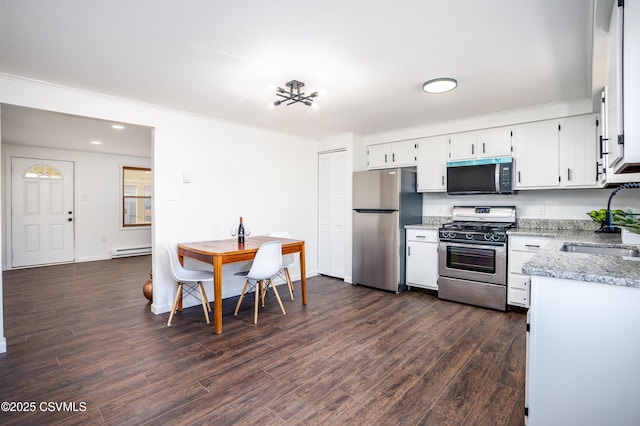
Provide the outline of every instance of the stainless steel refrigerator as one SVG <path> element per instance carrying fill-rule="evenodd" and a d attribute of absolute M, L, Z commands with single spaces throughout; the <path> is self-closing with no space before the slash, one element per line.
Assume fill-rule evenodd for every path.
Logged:
<path fill-rule="evenodd" d="M 353 283 L 390 291 L 399 292 L 405 290 L 405 225 L 422 223 L 422 195 L 416 192 L 416 171 L 409 169 L 385 169 L 371 171 L 357 172 L 353 173 L 353 233 L 352 276 Z"/>

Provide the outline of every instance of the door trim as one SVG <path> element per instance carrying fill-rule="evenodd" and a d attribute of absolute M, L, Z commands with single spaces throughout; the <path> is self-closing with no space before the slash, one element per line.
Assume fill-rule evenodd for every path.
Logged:
<path fill-rule="evenodd" d="M 5 159 L 5 178 L 7 183 L 6 188 L 5 200 L 6 204 L 6 219 L 5 228 L 6 234 L 5 247 L 6 253 L 4 257 L 5 263 L 2 270 L 13 270 L 44 266 L 67 263 L 75 263 L 77 260 L 77 250 L 78 244 L 77 240 L 76 217 L 76 177 L 77 173 L 76 166 L 76 161 L 67 159 L 46 157 L 40 157 L 16 154 L 14 155 L 7 155 Z M 24 159 L 33 160 L 39 162 L 69 162 L 73 170 L 73 175 L 71 193 L 72 208 L 74 213 L 72 226 L 73 238 L 72 259 L 68 261 L 21 266 L 13 266 L 13 183 L 13 172 L 12 165 L 14 159 Z"/>

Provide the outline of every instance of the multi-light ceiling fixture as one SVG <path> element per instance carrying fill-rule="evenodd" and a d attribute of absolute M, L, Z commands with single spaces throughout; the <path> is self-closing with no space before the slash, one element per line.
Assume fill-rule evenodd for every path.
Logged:
<path fill-rule="evenodd" d="M 313 98 L 319 96 L 319 92 L 314 92 L 306 96 L 304 92 L 300 91 L 304 87 L 304 83 L 296 80 L 293 80 L 285 84 L 289 89 L 288 91 L 278 86 L 276 90 L 276 95 L 282 98 L 281 100 L 277 100 L 274 102 L 274 106 L 279 106 L 281 103 L 288 102 L 285 104 L 290 105 L 299 102 L 301 102 L 308 106 L 312 106 Z"/>

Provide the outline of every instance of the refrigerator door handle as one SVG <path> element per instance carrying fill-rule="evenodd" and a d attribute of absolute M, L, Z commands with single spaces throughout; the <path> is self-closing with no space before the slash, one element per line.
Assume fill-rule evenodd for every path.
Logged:
<path fill-rule="evenodd" d="M 386 214 L 390 214 L 395 212 L 398 210 L 390 209 L 362 209 L 358 208 L 353 210 L 358 213 L 367 213 Z"/>

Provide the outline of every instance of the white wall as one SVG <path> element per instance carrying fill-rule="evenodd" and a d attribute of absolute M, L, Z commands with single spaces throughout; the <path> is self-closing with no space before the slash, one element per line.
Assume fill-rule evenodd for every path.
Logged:
<path fill-rule="evenodd" d="M 78 262 L 110 259 L 112 248 L 142 247 L 151 245 L 151 228 L 122 229 L 120 225 L 121 221 L 121 198 L 120 187 L 121 183 L 120 174 L 122 165 L 132 166 L 151 167 L 151 158 L 125 156 L 53 149 L 48 149 L 2 144 L 2 163 L 5 168 L 4 176 L 6 185 L 2 187 L 2 200 L 4 200 L 5 211 L 2 218 L 6 253 L 10 253 L 11 225 L 8 219 L 11 196 L 11 187 L 10 173 L 11 157 L 28 157 L 53 160 L 65 160 L 74 162 L 75 171 L 74 194 L 74 212 L 76 247 L 75 257 Z M 2 259 L 3 269 L 10 268 L 11 262 L 5 255 Z"/>
<path fill-rule="evenodd" d="M 168 312 L 176 288 L 168 273 L 168 259 L 161 249 L 166 242 L 193 241 L 231 237 L 227 231 L 242 215 L 255 236 L 275 230 L 288 230 L 293 237 L 305 240 L 307 277 L 317 274 L 317 141 L 303 137 L 175 111 L 135 102 L 0 74 L 0 102 L 14 105 L 141 125 L 154 128 L 152 163 L 154 187 L 153 200 L 154 221 L 152 231 L 154 286 L 153 312 Z M 223 272 L 223 298 L 239 294 L 243 281 L 232 275 L 239 266 L 225 266 Z M 191 183 L 183 183 L 182 172 L 191 172 Z M 145 271 L 141 271 L 141 287 L 147 277 Z M 187 306 L 196 302 L 185 300 Z"/>

